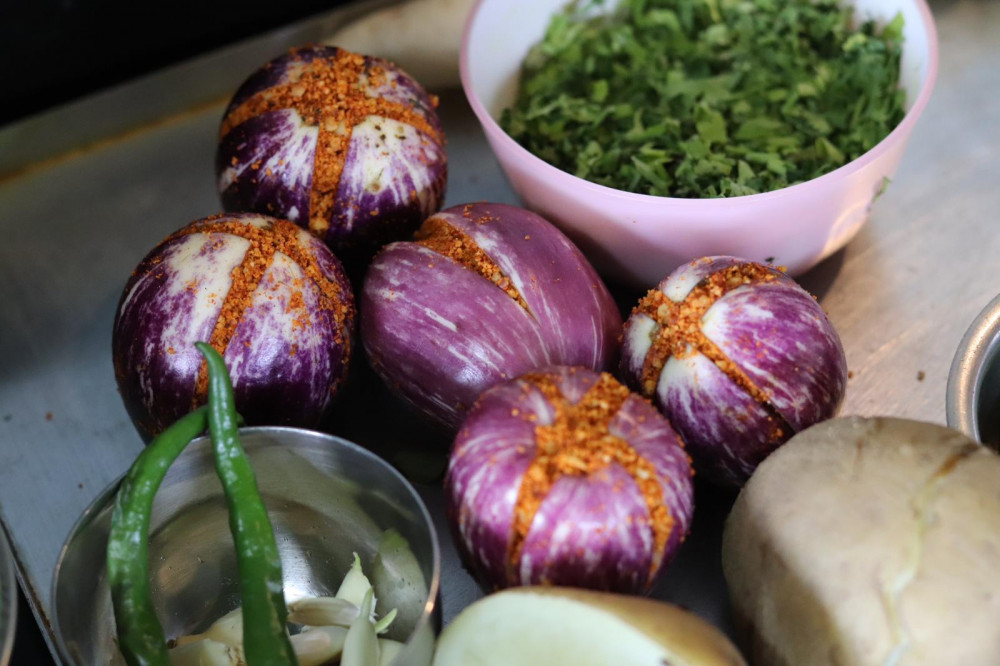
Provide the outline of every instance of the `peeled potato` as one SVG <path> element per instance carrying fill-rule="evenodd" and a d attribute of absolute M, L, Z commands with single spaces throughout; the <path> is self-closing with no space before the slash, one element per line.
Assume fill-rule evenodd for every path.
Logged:
<path fill-rule="evenodd" d="M 722 633 L 696 616 L 666 603 L 634 597 L 566 588 L 544 587 L 519 587 L 493 594 L 469 606 L 446 628 L 439 640 L 433 666 L 553 666 L 559 664 L 583 666 L 746 666 L 740 654 Z"/>
<path fill-rule="evenodd" d="M 900 419 L 852 417 L 830 420 L 801 432 L 765 460 L 742 491 L 726 523 L 723 542 L 723 566 L 737 628 L 755 666 L 871 665 L 876 666 L 983 666 L 1000 662 L 1000 456 L 958 433 L 939 426 Z"/>

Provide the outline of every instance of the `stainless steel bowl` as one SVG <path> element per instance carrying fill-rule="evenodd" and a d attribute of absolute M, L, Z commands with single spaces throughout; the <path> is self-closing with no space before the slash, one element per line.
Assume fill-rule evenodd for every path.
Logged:
<path fill-rule="evenodd" d="M 0 666 L 6 666 L 10 660 L 15 634 L 17 611 L 17 584 L 13 559 L 3 529 L 0 527 Z"/>
<path fill-rule="evenodd" d="M 958 348 L 950 369 L 946 398 L 946 417 L 948 425 L 993 448 L 1000 448 L 1000 295 L 998 295 L 980 313 L 966 332 Z"/>
<path fill-rule="evenodd" d="M 419 566 L 420 574 L 397 573 L 395 580 L 373 579 L 380 610 L 399 608 L 388 637 L 407 642 L 404 650 L 393 663 L 426 666 L 431 660 L 435 635 L 440 628 L 439 601 L 440 551 L 430 516 L 412 486 L 388 464 L 364 449 L 338 437 L 292 428 L 262 427 L 243 429 L 241 440 L 252 464 L 274 528 L 282 559 L 286 599 L 334 594 L 357 551 L 367 571 L 384 530 L 394 528 L 406 538 Z M 239 603 L 236 560 L 222 488 L 216 476 L 208 437 L 197 438 L 173 464 L 157 495 L 150 528 L 150 572 L 156 606 L 168 638 L 199 632 Z M 106 577 L 105 551 L 117 482 L 108 488 L 86 510 L 65 543 L 56 568 L 53 589 L 53 629 L 61 659 L 69 665 L 124 664 L 114 642 L 114 620 Z M 406 572 L 408 567 L 387 565 L 386 570 Z"/>

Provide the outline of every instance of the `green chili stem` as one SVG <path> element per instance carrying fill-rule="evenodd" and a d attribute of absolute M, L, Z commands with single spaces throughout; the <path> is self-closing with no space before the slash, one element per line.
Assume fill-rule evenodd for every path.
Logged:
<path fill-rule="evenodd" d="M 140 454 L 123 480 L 117 493 L 107 547 L 107 568 L 117 629 L 119 648 L 129 666 L 170 666 L 163 630 L 154 610 L 149 580 L 148 561 L 148 535 L 152 507 L 155 495 L 170 466 L 191 440 L 205 430 L 207 423 L 207 408 L 202 407 L 181 418 L 152 441 Z"/>
<path fill-rule="evenodd" d="M 208 415 L 217 472 L 224 489 L 229 511 L 230 525 L 236 547 L 244 618 L 243 645 L 247 666 L 289 666 L 297 663 L 286 629 L 287 610 L 284 602 L 281 563 L 271 524 L 257 487 L 255 476 L 239 441 L 236 412 L 231 381 L 222 357 L 210 346 L 204 343 L 195 343 L 207 362 L 209 379 L 208 398 Z"/>

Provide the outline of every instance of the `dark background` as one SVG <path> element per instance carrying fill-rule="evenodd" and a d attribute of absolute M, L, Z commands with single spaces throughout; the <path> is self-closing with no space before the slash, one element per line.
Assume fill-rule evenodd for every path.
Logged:
<path fill-rule="evenodd" d="M 257 34 L 348 4 L 349 0 L 275 0 L 271 2 L 220 0 L 171 0 L 166 2 L 130 0 L 0 0 L 0 126 L 62 103 Z"/>
<path fill-rule="evenodd" d="M 0 126 L 114 85 L 241 40 L 346 5 L 353 0 L 277 0 L 266 3 L 225 0 L 171 0 L 167 2 L 112 0 L 0 0 Z M 11 666 L 44 666 L 53 664 L 29 608 L 21 597 L 17 632 Z"/>

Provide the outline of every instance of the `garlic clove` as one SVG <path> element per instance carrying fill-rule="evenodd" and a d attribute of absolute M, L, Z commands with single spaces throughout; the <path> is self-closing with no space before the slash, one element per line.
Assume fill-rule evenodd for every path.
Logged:
<path fill-rule="evenodd" d="M 401 653 L 404 647 L 403 643 L 394 640 L 378 638 L 379 652 L 379 666 L 389 666 L 397 655 Z"/>
<path fill-rule="evenodd" d="M 289 604 L 288 622 L 316 627 L 336 625 L 348 628 L 359 615 L 359 606 L 346 599 L 333 597 L 312 597 L 298 600 Z"/>
<path fill-rule="evenodd" d="M 379 666 L 379 644 L 374 625 L 369 619 L 374 605 L 374 597 L 373 592 L 370 588 L 365 594 L 361 604 L 359 617 L 352 624 L 347 634 L 341 662 L 341 666 Z"/>
<path fill-rule="evenodd" d="M 346 627 L 332 626 L 323 626 L 314 628 L 291 637 L 291 642 L 297 658 L 298 666 L 319 666 L 339 657 L 343 652 L 348 631 Z"/>
<path fill-rule="evenodd" d="M 346 600 L 359 607 L 367 592 L 373 588 L 369 580 L 362 571 L 361 560 L 357 553 L 354 553 L 354 561 L 350 569 L 343 580 L 335 596 L 340 599 Z M 374 608 L 374 599 L 371 607 Z"/>
<path fill-rule="evenodd" d="M 175 642 L 176 647 L 191 644 L 206 639 L 210 639 L 232 647 L 240 647 L 242 643 L 243 631 L 243 623 L 242 608 L 237 608 L 215 621 L 205 632 L 193 635 L 178 637 Z"/>
<path fill-rule="evenodd" d="M 394 608 L 383 617 L 375 623 L 374 628 L 376 634 L 381 634 L 388 630 L 388 629 L 397 615 L 397 609 Z"/>

